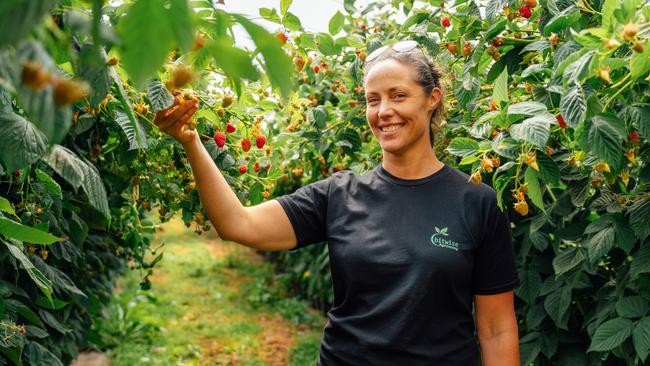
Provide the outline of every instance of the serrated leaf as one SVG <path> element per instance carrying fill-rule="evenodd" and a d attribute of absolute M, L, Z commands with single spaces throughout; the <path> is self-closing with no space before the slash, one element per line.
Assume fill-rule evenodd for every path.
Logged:
<path fill-rule="evenodd" d="M 614 125 L 622 123 L 616 116 L 608 114 L 599 114 L 592 119 L 592 123 L 588 133 L 588 141 L 593 152 L 601 159 L 615 167 L 623 153 L 621 142 L 624 137 L 620 135 L 620 129 Z"/>
<path fill-rule="evenodd" d="M 593 57 L 596 53 L 596 50 L 587 52 L 574 62 L 569 65 L 565 70 L 563 75 L 563 79 L 576 84 L 580 83 L 589 76 L 589 67 L 591 63 Z"/>
<path fill-rule="evenodd" d="M 486 3 L 485 13 L 486 19 L 491 20 L 499 15 L 502 10 L 503 6 L 503 0 L 489 0 L 487 4 Z"/>
<path fill-rule="evenodd" d="M 589 261 L 593 264 L 604 255 L 608 253 L 615 244 L 615 230 L 613 226 L 609 226 L 595 233 L 589 240 L 587 245 Z"/>
<path fill-rule="evenodd" d="M 532 168 L 528 167 L 525 174 L 525 182 L 528 188 L 528 196 L 535 205 L 544 212 L 546 213 L 543 200 L 543 195 L 536 173 Z"/>
<path fill-rule="evenodd" d="M 36 342 L 29 342 L 24 349 L 23 354 L 29 364 L 29 365 L 40 366 L 64 366 L 60 359 L 53 353 L 49 350 L 40 344 Z"/>
<path fill-rule="evenodd" d="M 64 239 L 55 236 L 47 232 L 28 226 L 27 226 L 4 217 L 0 217 L 0 234 L 24 242 L 46 245 L 52 244 L 53 243 Z"/>
<path fill-rule="evenodd" d="M 494 83 L 494 87 L 493 91 L 492 100 L 494 102 L 499 106 L 502 101 L 507 103 L 508 99 L 508 71 L 506 66 L 503 71 L 497 78 Z"/>
<path fill-rule="evenodd" d="M 209 51 L 217 65 L 222 69 L 230 79 L 237 83 L 242 79 L 254 81 L 259 79 L 259 73 L 253 65 L 251 56 L 245 51 L 235 47 L 232 39 L 228 37 L 223 37 L 212 42 L 208 47 Z"/>
<path fill-rule="evenodd" d="M 3 0 L 0 4 L 0 49 L 17 41 L 28 34 L 34 27 L 41 23 L 42 19 L 49 9 L 53 7 L 57 2 L 53 0 L 42 0 L 38 1 L 24 0 Z"/>
<path fill-rule="evenodd" d="M 563 10 L 548 21 L 544 27 L 542 33 L 544 36 L 548 36 L 552 33 L 557 33 L 577 23 L 581 16 L 578 6 L 570 6 Z"/>
<path fill-rule="evenodd" d="M 53 266 L 46 263 L 40 257 L 34 256 L 34 265 L 51 280 L 53 288 L 58 293 L 64 293 L 74 297 L 80 304 L 84 304 L 88 299 L 87 295 L 77 287 L 77 285 L 71 280 L 67 274 Z M 51 306 L 54 306 L 53 302 Z"/>
<path fill-rule="evenodd" d="M 478 151 L 479 147 L 478 143 L 474 140 L 467 138 L 462 137 L 458 137 L 453 139 L 449 145 L 447 149 L 452 155 L 461 156 L 466 156 L 475 155 Z"/>
<path fill-rule="evenodd" d="M 302 26 L 300 19 L 294 14 L 290 12 L 288 12 L 283 16 L 282 23 L 287 29 L 295 31 L 299 31 L 303 29 Z"/>
<path fill-rule="evenodd" d="M 52 290 L 53 292 L 51 281 L 40 272 L 32 263 L 22 251 L 21 249 L 14 245 L 7 243 L 5 244 L 12 256 L 18 260 L 21 264 L 30 277 L 43 293 L 47 298 L 51 300 Z"/>
<path fill-rule="evenodd" d="M 638 52 L 634 52 L 630 60 L 630 70 L 631 80 L 634 80 L 646 74 L 650 71 L 650 47 L 646 46 L 643 52 L 639 53 Z"/>
<path fill-rule="evenodd" d="M 46 152 L 46 138 L 36 127 L 20 116 L 10 111 L 0 112 L 0 135 L 2 135 L 2 144 L 0 144 L 0 160 L 3 164 L 8 172 L 12 172 L 17 169 L 26 167 L 39 159 Z"/>
<path fill-rule="evenodd" d="M 640 359 L 644 362 L 650 353 L 650 317 L 643 317 L 635 326 L 633 332 L 633 341 L 634 347 Z"/>
<path fill-rule="evenodd" d="M 191 7 L 191 1 L 185 0 L 170 0 L 170 5 L 167 17 L 171 30 L 178 45 L 183 51 L 190 51 L 195 39 L 192 21 L 192 14 L 193 10 Z"/>
<path fill-rule="evenodd" d="M 282 48 L 278 41 L 262 27 L 252 22 L 240 15 L 233 15 L 233 18 L 243 26 L 252 38 L 264 58 L 264 66 L 269 80 L 273 86 L 279 89 L 282 96 L 286 98 L 293 89 L 293 83 L 291 77 L 293 74 L 293 66 L 292 62 Z"/>
<path fill-rule="evenodd" d="M 639 200 L 633 204 L 628 211 L 630 215 L 630 226 L 634 231 L 641 241 L 645 240 L 650 234 L 650 220 L 647 218 L 650 217 L 650 201 L 643 200 Z"/>
<path fill-rule="evenodd" d="M 76 190 L 80 187 L 84 178 L 84 172 L 81 166 L 82 162 L 73 152 L 62 146 L 58 145 L 54 145 L 49 153 L 43 157 L 43 160 L 58 174 L 63 178 Z"/>
<path fill-rule="evenodd" d="M 537 102 L 528 101 L 526 102 L 521 102 L 513 104 L 508 106 L 507 115 L 518 115 L 535 116 L 541 114 L 548 114 L 547 108 L 544 104 Z"/>
<path fill-rule="evenodd" d="M 174 100 L 173 96 L 162 83 L 160 80 L 156 79 L 150 82 L 147 86 L 147 93 L 153 112 L 155 112 L 169 108 L 173 104 Z"/>
<path fill-rule="evenodd" d="M 174 35 L 173 26 L 171 19 L 174 15 L 156 0 L 138 0 L 129 7 L 124 17 L 119 21 L 118 34 L 122 41 L 121 48 L 122 64 L 129 74 L 137 89 L 141 88 L 149 77 L 153 76 L 165 61 L 173 43 Z"/>
<path fill-rule="evenodd" d="M 15 215 L 15 211 L 9 200 L 3 197 L 0 197 L 0 212 L 3 212 L 8 213 L 12 215 Z"/>
<path fill-rule="evenodd" d="M 617 318 L 606 321 L 598 327 L 594 335 L 590 346 L 587 351 L 588 352 L 598 351 L 602 352 L 609 351 L 615 348 L 625 341 L 632 333 L 633 328 L 633 324 L 631 320 L 622 318 Z"/>
<path fill-rule="evenodd" d="M 566 92 L 562 97 L 560 103 L 560 111 L 565 120 L 567 125 L 575 129 L 585 118 L 587 108 L 585 90 L 579 85 L 575 85 Z"/>
<path fill-rule="evenodd" d="M 115 121 L 120 127 L 125 134 L 129 143 L 129 150 L 138 149 L 142 149 L 147 148 L 148 144 L 146 135 L 144 131 L 140 125 L 136 120 L 132 121 L 124 111 L 117 109 L 115 112 Z M 132 122 L 135 122 L 135 129 Z"/>
<path fill-rule="evenodd" d="M 87 81 L 92 89 L 88 98 L 91 108 L 95 108 L 99 105 L 109 92 L 112 82 L 108 72 L 107 57 L 106 53 L 103 47 L 99 47 L 98 54 L 95 47 L 92 43 L 85 43 L 82 47 L 79 54 L 79 63 L 80 61 L 79 74 L 80 78 Z"/>
<path fill-rule="evenodd" d="M 36 176 L 39 182 L 42 183 L 46 190 L 48 192 L 58 199 L 63 199 L 62 192 L 60 185 L 55 181 L 47 174 L 39 169 L 35 169 Z"/>
<path fill-rule="evenodd" d="M 618 300 L 616 304 L 616 310 L 619 316 L 625 318 L 636 318 L 641 317 L 647 314 L 650 307 L 647 300 L 640 296 L 630 296 L 628 297 L 624 297 Z"/>
<path fill-rule="evenodd" d="M 339 33 L 345 21 L 345 18 L 343 14 L 339 11 L 337 11 L 332 17 L 329 22 L 328 27 L 329 33 L 334 36 L 335 35 Z"/>
<path fill-rule="evenodd" d="M 554 122 L 555 118 L 549 113 L 544 113 L 539 115 L 531 117 L 518 124 L 515 124 L 510 127 L 510 134 L 512 138 L 518 141 L 525 141 L 543 150 L 550 135 L 550 124 Z"/>
<path fill-rule="evenodd" d="M 635 124 L 638 129 L 641 136 L 646 140 L 650 141 L 650 104 L 636 104 L 631 106 L 628 110 L 628 114 L 633 123 Z"/>
<path fill-rule="evenodd" d="M 568 315 L 567 311 L 571 302 L 571 287 L 562 287 L 549 294 L 545 299 L 544 304 L 544 308 L 559 329 L 567 329 L 566 323 L 566 319 L 568 319 Z"/>
<path fill-rule="evenodd" d="M 272 22 L 277 23 L 281 23 L 281 21 L 280 17 L 275 8 L 259 8 L 259 14 L 265 19 Z"/>
<path fill-rule="evenodd" d="M 105 218 L 110 218 L 110 211 L 106 191 L 102 180 L 95 166 L 87 162 L 82 162 L 82 168 L 84 172 L 84 178 L 82 182 L 82 187 L 88 198 L 90 205 L 103 214 Z"/>
<path fill-rule="evenodd" d="M 537 161 L 539 168 L 538 176 L 545 184 L 555 185 L 559 183 L 560 171 L 557 165 L 550 157 L 545 154 L 537 154 Z"/>
<path fill-rule="evenodd" d="M 294 0 L 281 0 L 280 3 L 280 13 L 283 15 L 287 12 L 293 1 Z"/>
<path fill-rule="evenodd" d="M 586 259 L 584 253 L 576 247 L 571 247 L 564 250 L 553 259 L 552 263 L 556 276 L 560 276 L 560 275 L 569 271 L 575 267 L 580 264 Z"/>

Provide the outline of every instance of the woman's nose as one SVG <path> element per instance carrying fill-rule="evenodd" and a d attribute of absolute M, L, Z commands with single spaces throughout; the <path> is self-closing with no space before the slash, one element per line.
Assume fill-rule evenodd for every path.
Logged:
<path fill-rule="evenodd" d="M 392 105 L 387 101 L 382 101 L 379 107 L 378 113 L 379 119 L 392 116 L 394 112 Z"/>

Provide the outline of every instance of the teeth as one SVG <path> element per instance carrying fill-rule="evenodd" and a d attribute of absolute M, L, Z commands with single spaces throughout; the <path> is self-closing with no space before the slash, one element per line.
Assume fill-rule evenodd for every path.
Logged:
<path fill-rule="evenodd" d="M 401 125 L 389 125 L 391 126 L 381 128 L 381 131 L 384 132 L 390 132 L 395 131 L 400 128 L 401 128 Z"/>

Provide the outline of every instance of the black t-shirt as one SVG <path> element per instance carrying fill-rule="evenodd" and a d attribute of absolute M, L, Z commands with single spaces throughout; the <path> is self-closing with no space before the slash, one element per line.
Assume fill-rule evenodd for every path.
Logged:
<path fill-rule="evenodd" d="M 517 286 L 518 281 L 507 215 L 497 207 L 495 190 L 484 184 L 477 185 L 468 181 L 468 175 L 446 165 L 441 170 L 423 179 L 406 180 L 395 177 L 380 166 L 360 177 L 347 170 L 278 198 L 289 218 L 298 240 L 297 248 L 313 243 L 327 241 L 334 289 L 334 305 L 328 313 L 329 320 L 322 339 L 318 366 L 407 365 L 476 365 L 479 359 L 477 342 L 474 337 L 473 294 L 495 294 L 511 290 Z"/>

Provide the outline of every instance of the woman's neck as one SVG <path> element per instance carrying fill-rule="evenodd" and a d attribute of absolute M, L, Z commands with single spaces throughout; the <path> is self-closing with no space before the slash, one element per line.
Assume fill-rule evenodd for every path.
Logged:
<path fill-rule="evenodd" d="M 394 176 L 404 179 L 417 179 L 429 176 L 441 169 L 445 165 L 439 161 L 434 151 L 430 148 L 424 151 L 412 151 L 407 154 L 396 154 L 384 151 L 382 164 L 383 168 Z"/>

